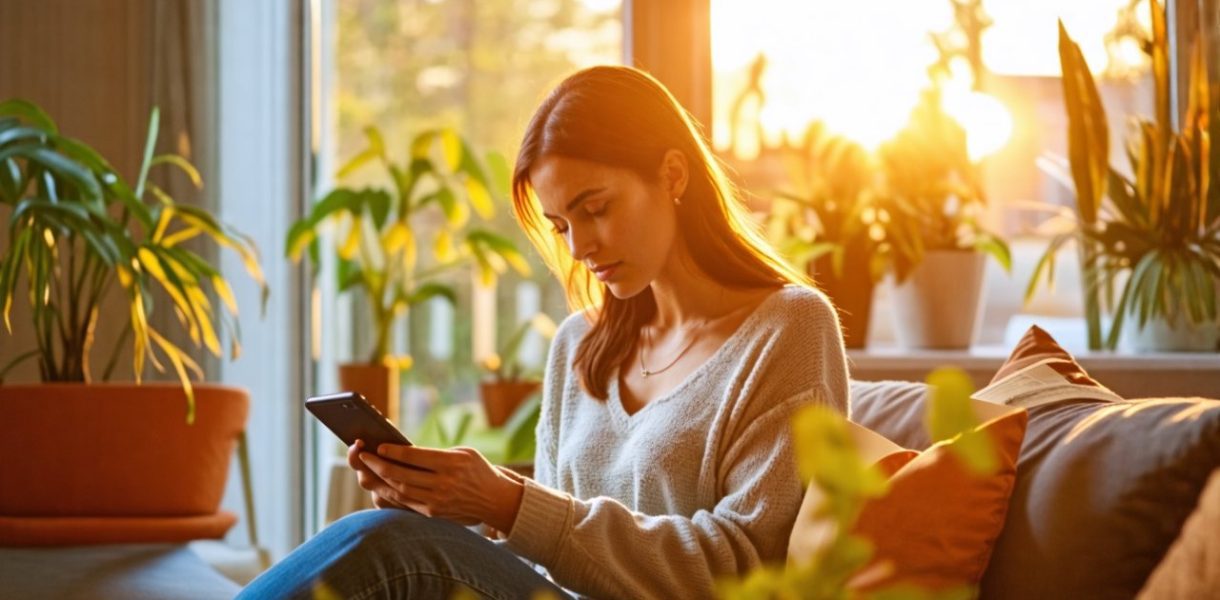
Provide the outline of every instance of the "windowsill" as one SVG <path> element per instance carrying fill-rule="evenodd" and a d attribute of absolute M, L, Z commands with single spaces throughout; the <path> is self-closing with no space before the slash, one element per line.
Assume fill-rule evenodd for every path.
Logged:
<path fill-rule="evenodd" d="M 1091 376 L 1124 397 L 1130 398 L 1172 396 L 1193 396 L 1216 397 L 1220 394 L 1220 353 L 1167 353 L 1097 352 L 1073 352 L 1077 360 Z M 847 351 L 852 379 L 922 381 L 933 369 L 943 366 L 955 366 L 966 371 L 980 388 L 986 385 L 1008 356 L 1011 348 L 998 345 L 983 345 L 964 350 L 913 350 L 890 345 L 874 344 L 865 349 Z"/>

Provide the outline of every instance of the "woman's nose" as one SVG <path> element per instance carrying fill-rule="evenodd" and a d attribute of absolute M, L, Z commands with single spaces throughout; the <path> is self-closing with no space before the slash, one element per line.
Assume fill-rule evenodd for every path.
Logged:
<path fill-rule="evenodd" d="M 597 249 L 594 234 L 591 227 L 570 225 L 568 232 L 567 239 L 569 250 L 573 258 L 578 261 L 582 261 Z"/>

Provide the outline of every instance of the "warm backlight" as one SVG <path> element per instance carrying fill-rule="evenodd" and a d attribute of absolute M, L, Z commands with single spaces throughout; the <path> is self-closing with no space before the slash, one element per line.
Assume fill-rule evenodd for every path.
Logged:
<path fill-rule="evenodd" d="M 829 128 L 874 149 L 903 126 L 929 80 L 927 67 L 938 58 L 929 33 L 947 31 L 954 21 L 950 0 L 874 0 L 849 2 L 814 0 L 711 0 L 713 65 L 715 73 L 714 144 L 720 151 L 731 149 L 742 159 L 756 156 L 761 146 L 799 139 L 811 120 L 822 120 Z M 1114 25 L 1117 12 L 1126 0 L 997 0 L 983 5 L 995 23 L 981 36 L 984 62 L 992 72 L 1009 75 L 1058 76 L 1057 19 L 1061 18 L 1079 41 L 1095 72 L 1106 67 L 1105 33 Z M 971 154 L 976 160 L 1005 146 L 1014 126 L 1009 111 L 993 97 L 970 90 L 970 72 L 956 70 L 945 86 L 945 109 L 967 129 Z M 761 82 L 765 100 L 760 111 L 756 97 L 747 98 L 736 124 L 729 122 L 732 106 L 748 82 L 750 65 L 761 52 L 768 62 Z"/>

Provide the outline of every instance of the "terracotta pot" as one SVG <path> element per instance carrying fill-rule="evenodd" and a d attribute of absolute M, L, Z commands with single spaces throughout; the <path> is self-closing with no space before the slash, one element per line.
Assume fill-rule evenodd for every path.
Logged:
<path fill-rule="evenodd" d="M 181 541 L 203 537 L 221 537 L 236 520 L 232 513 L 218 512 L 238 437 L 245 425 L 250 404 L 245 390 L 212 385 L 195 385 L 196 420 L 187 425 L 185 396 L 178 384 L 36 384 L 0 386 L 0 454 L 5 462 L 0 472 L 0 545 L 39 545 L 70 543 Z"/>
<path fill-rule="evenodd" d="M 516 382 L 484 382 L 480 384 L 480 395 L 489 427 L 502 427 L 525 399 L 542 387 L 540 382 L 532 381 L 518 381 Z"/>
<path fill-rule="evenodd" d="M 818 286 L 830 299 L 836 308 L 843 333 L 845 346 L 849 348 L 862 348 L 866 346 L 875 286 L 870 274 L 867 254 L 849 252 L 845 257 L 843 272 L 841 278 L 834 273 L 831 256 L 826 255 L 813 262 L 811 274 Z"/>
<path fill-rule="evenodd" d="M 933 250 L 926 253 L 923 260 L 904 282 L 894 287 L 893 302 L 894 329 L 899 345 L 908 348 L 950 349 L 968 349 L 976 338 L 981 318 L 981 297 L 985 271 L 985 255 L 972 250 Z"/>
<path fill-rule="evenodd" d="M 395 367 L 378 364 L 361 363 L 363 364 L 343 364 L 339 366 L 339 382 L 344 391 L 353 391 L 361 394 L 383 415 L 396 425 L 400 425 L 399 370 Z"/>

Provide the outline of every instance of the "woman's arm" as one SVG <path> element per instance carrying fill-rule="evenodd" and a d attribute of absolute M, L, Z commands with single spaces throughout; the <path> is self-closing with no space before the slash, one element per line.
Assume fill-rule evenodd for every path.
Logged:
<path fill-rule="evenodd" d="M 644 515 L 610 498 L 579 499 L 527 479 L 519 514 L 506 544 L 524 557 L 545 566 L 557 583 L 583 594 L 600 597 L 646 598 L 713 597 L 717 578 L 740 573 L 763 563 L 783 561 L 790 531 L 805 491 L 798 474 L 791 442 L 791 418 L 799 408 L 816 400 L 819 393 L 807 392 L 772 405 L 736 437 L 724 455 L 723 498 L 710 510 L 702 510 L 689 517 Z"/>

